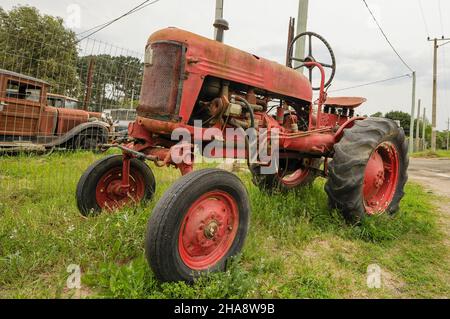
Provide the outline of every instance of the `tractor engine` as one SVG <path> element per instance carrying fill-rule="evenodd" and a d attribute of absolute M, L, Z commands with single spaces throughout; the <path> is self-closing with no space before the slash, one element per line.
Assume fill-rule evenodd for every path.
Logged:
<path fill-rule="evenodd" d="M 155 33 L 150 37 L 146 50 L 144 76 L 140 104 L 137 110 L 139 117 L 146 119 L 169 122 L 193 126 L 195 121 L 202 121 L 203 128 L 220 127 L 226 124 L 246 128 L 252 126 L 250 114 L 254 115 L 253 124 L 255 128 L 268 126 L 265 114 L 269 115 L 288 131 L 306 131 L 311 127 L 310 108 L 312 101 L 312 92 L 310 83 L 304 76 L 292 69 L 231 47 L 217 41 L 212 40 L 175 28 L 169 28 Z M 252 110 L 246 110 L 246 106 L 241 99 L 247 100 Z M 169 133 L 173 126 L 169 124 L 165 133 Z M 152 129 L 149 121 L 146 129 Z"/>

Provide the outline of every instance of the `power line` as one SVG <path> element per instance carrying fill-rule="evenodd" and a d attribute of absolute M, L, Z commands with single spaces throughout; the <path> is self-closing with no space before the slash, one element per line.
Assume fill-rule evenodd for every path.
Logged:
<path fill-rule="evenodd" d="M 80 33 L 78 35 L 84 34 L 88 32 L 93 31 L 92 32 L 78 40 L 77 39 L 77 43 L 78 43 L 85 39 L 102 30 L 121 19 L 125 17 L 141 10 L 147 7 L 160 1 L 161 0 L 155 0 L 150 2 L 150 0 L 147 0 L 120 16 L 110 21 L 96 26 L 90 29 Z"/>
<path fill-rule="evenodd" d="M 410 74 L 406 74 L 404 75 L 398 76 L 376 81 L 363 84 L 349 87 L 333 90 L 329 91 L 331 94 L 331 92 L 335 92 L 353 89 L 363 87 L 369 86 L 386 82 L 391 81 L 402 78 L 411 76 Z"/>
<path fill-rule="evenodd" d="M 428 38 L 430 35 L 428 25 L 426 21 L 426 20 L 422 4 L 422 1 L 420 0 L 418 0 L 418 2 L 421 13 L 421 14 L 425 27 Z"/>
<path fill-rule="evenodd" d="M 367 8 L 373 19 L 377 25 L 382 34 L 392 49 L 405 66 L 412 72 L 414 72 L 413 70 L 405 61 L 400 55 L 388 38 L 386 34 L 382 28 L 381 27 L 375 16 L 370 8 L 367 3 L 366 0 L 362 0 Z"/>
<path fill-rule="evenodd" d="M 444 34 L 443 22 L 442 11 L 441 0 L 438 1 L 438 6 L 440 21 L 440 23 L 442 35 Z"/>

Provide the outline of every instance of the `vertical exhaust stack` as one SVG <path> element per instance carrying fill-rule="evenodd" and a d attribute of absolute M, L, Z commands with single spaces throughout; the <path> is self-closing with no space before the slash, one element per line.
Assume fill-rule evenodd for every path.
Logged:
<path fill-rule="evenodd" d="M 220 19 L 216 19 L 214 23 L 214 27 L 216 28 L 216 35 L 215 40 L 222 43 L 224 42 L 224 31 L 229 30 L 229 25 L 227 21 L 223 19 L 219 18 Z"/>

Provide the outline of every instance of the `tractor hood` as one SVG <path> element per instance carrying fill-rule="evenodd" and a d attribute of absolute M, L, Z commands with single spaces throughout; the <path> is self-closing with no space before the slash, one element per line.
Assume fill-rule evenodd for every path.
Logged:
<path fill-rule="evenodd" d="M 195 34 L 190 32 L 175 28 L 169 28 L 158 31 L 151 35 L 146 46 L 156 42 L 167 41 L 179 43 L 186 47 L 186 66 L 185 70 L 189 76 L 191 74 L 202 76 L 200 77 L 212 76 L 251 86 L 257 88 L 274 93 L 278 95 L 300 99 L 305 101 L 312 102 L 312 90 L 310 82 L 303 74 L 285 66 L 275 62 L 267 60 L 227 45 Z"/>

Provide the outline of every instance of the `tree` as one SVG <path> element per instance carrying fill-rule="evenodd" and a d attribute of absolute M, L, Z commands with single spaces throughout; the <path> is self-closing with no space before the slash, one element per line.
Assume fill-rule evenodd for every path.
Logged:
<path fill-rule="evenodd" d="M 130 56 L 114 56 L 104 54 L 100 55 L 91 55 L 80 57 L 78 63 L 78 67 L 80 71 L 80 76 L 85 88 L 89 64 L 92 59 L 95 61 L 95 67 L 93 73 L 93 81 L 90 108 L 97 111 L 107 108 L 112 108 L 125 107 L 130 108 L 135 102 L 130 100 L 137 100 L 139 96 L 143 74 L 144 65 L 138 58 Z"/>
<path fill-rule="evenodd" d="M 68 95 L 75 95 L 79 92 L 80 86 L 77 70 L 77 49 L 75 33 L 64 27 L 62 19 L 40 14 L 36 8 L 25 6 L 12 8 L 8 13 L 0 7 L 0 64 L 2 68 L 43 79 L 52 85 L 51 92 Z"/>
<path fill-rule="evenodd" d="M 377 117 L 382 118 L 383 117 L 383 113 L 381 112 L 377 112 L 373 114 L 369 117 Z"/>
<path fill-rule="evenodd" d="M 403 128 L 406 135 L 409 136 L 410 128 L 410 124 L 411 116 L 407 113 L 400 111 L 391 111 L 385 114 L 385 118 L 391 119 L 392 120 L 396 120 L 400 121 L 400 124 L 402 128 Z"/>

